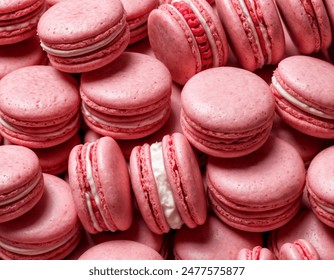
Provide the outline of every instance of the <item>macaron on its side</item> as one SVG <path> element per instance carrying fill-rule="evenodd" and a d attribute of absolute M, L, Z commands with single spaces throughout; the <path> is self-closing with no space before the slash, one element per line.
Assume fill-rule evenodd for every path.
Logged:
<path fill-rule="evenodd" d="M 292 243 L 288 242 L 282 245 L 279 251 L 279 257 L 277 257 L 281 260 L 319 260 L 320 258 L 317 251 L 316 250 L 312 244 L 308 241 L 304 239 L 298 239 Z"/>
<path fill-rule="evenodd" d="M 327 13 L 328 16 L 330 21 L 332 33 L 332 43 L 333 45 L 334 33 L 334 2 L 330 0 L 323 0 L 323 2 L 325 6 Z"/>
<path fill-rule="evenodd" d="M 252 1 L 246 0 L 232 1 L 218 0 L 216 3 L 218 13 L 221 21 L 226 31 L 229 42 L 232 49 L 242 67 L 251 71 L 261 68 L 265 65 L 270 64 L 275 64 L 283 57 L 285 50 L 285 43 L 284 34 L 280 19 L 273 0 L 260 0 Z"/>
<path fill-rule="evenodd" d="M 228 47 L 225 34 L 218 17 L 214 12 L 212 8 L 206 1 L 198 0 L 188 0 L 186 1 L 172 1 L 171 4 L 163 4 L 157 9 L 152 11 L 148 20 L 148 34 L 151 47 L 156 57 L 164 63 L 170 71 L 174 81 L 183 85 L 195 74 L 205 69 L 225 65 L 228 57 Z"/>
<path fill-rule="evenodd" d="M 0 223 L 0 257 L 4 259 L 38 260 L 51 259 L 62 259 L 72 251 L 78 244 L 81 238 L 82 228 L 77 216 L 70 189 L 67 183 L 58 177 L 43 173 L 45 190 L 41 199 L 30 211 L 18 218 L 4 223 Z"/>
<path fill-rule="evenodd" d="M 245 248 L 241 249 L 238 254 L 237 257 L 238 260 L 274 260 L 276 259 L 272 252 L 267 248 L 263 248 L 262 246 L 256 246 L 252 249 L 249 249 Z"/>
<path fill-rule="evenodd" d="M 61 71 L 74 73 L 90 71 L 101 67 L 109 63 L 118 57 L 125 49 L 129 42 L 130 36 L 129 27 L 126 21 L 126 16 L 123 5 L 119 0 L 94 2 L 93 1 L 80 1 L 80 5 L 74 1 L 64 1 L 50 7 L 43 15 L 39 21 L 37 29 L 41 42 L 42 48 L 47 52 L 51 64 L 56 68 Z"/>
<path fill-rule="evenodd" d="M 23 41 L 29 38 L 34 36 L 36 33 L 37 24 L 41 16 L 45 12 L 46 6 L 45 0 L 25 0 L 23 1 L 13 1 L 0 3 L 0 22 L 2 27 L 0 30 L 0 45 L 8 45 Z"/>
<path fill-rule="evenodd" d="M 325 6 L 323 1 L 319 0 L 296 1 L 292 0 L 275 0 L 282 18 L 291 36 L 291 38 L 299 50 L 303 54 L 308 54 L 329 48 L 332 41 L 332 33 L 330 23 Z"/>
<path fill-rule="evenodd" d="M 131 224 L 133 215 L 132 198 L 130 190 L 130 181 L 127 166 L 123 155 L 115 140 L 109 137 L 103 137 L 95 142 L 78 145 L 72 149 L 69 158 L 69 166 L 68 170 L 69 178 L 69 182 L 79 217 L 84 227 L 88 232 L 93 234 L 103 231 L 109 231 L 124 230 L 128 229 Z"/>
<path fill-rule="evenodd" d="M 324 138 L 332 138 L 334 135 L 333 131 L 334 127 L 334 104 L 332 96 L 332 89 L 334 85 L 334 66 L 327 62 L 316 58 L 300 55 L 302 56 L 294 56 L 286 58 L 280 62 L 272 77 L 272 82 L 270 86 L 272 91 L 275 96 L 276 106 L 276 111 L 281 118 L 287 123 L 296 129 L 304 133 L 315 137 Z"/>

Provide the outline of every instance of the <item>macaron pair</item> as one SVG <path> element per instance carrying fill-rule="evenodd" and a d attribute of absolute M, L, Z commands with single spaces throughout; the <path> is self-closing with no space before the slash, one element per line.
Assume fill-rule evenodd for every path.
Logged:
<path fill-rule="evenodd" d="M 103 137 L 95 142 L 77 145 L 72 150 L 69 156 L 68 169 L 69 182 L 78 215 L 86 231 L 92 234 L 104 231 L 110 231 L 125 230 L 129 228 L 132 222 L 133 216 L 133 205 L 128 168 L 123 155 L 119 147 L 113 138 L 109 137 Z"/>
<path fill-rule="evenodd" d="M 1 155 L 0 160 L 0 223 L 15 219 L 32 209 L 42 197 L 44 190 L 44 184 L 41 167 L 37 155 L 32 151 L 26 147 L 13 145 L 1 145 L 0 150 Z"/>
<path fill-rule="evenodd" d="M 78 84 L 74 78 L 68 74 L 59 71 L 50 66 L 42 66 L 39 65 L 23 67 L 11 72 L 1 79 L 0 86 L 0 131 L 4 137 L 14 144 L 21 145 L 31 148 L 46 148 L 54 146 L 69 140 L 73 135 L 77 133 L 80 125 L 80 97 Z"/>
<path fill-rule="evenodd" d="M 332 89 L 334 88 L 334 66 L 330 63 L 320 59 L 308 56 L 300 55 L 284 58 L 278 65 L 273 74 L 271 86 L 271 90 L 275 96 L 276 104 L 276 111 L 283 121 L 303 133 L 316 137 L 329 139 L 334 137 L 334 102 Z"/>
<path fill-rule="evenodd" d="M 275 257 L 271 251 L 267 248 L 261 247 L 263 246 L 258 245 L 251 249 L 245 248 L 241 249 L 238 254 L 236 259 L 239 260 L 275 260 Z"/>
<path fill-rule="evenodd" d="M 228 159 L 210 157 L 206 169 L 206 180 L 208 188 L 208 194 L 210 206 L 219 218 L 224 222 L 231 226 L 241 230 L 253 232 L 264 232 L 278 228 L 290 221 L 296 214 L 301 206 L 301 202 L 305 181 L 305 169 L 304 164 L 299 154 L 294 147 L 279 138 L 269 137 L 266 143 L 259 149 L 251 154 L 243 157 Z"/>
<path fill-rule="evenodd" d="M 252 71 L 261 68 L 265 65 L 271 64 L 275 64 L 281 60 L 285 52 L 285 39 L 283 29 L 279 15 L 273 0 L 218 0 L 215 1 L 218 14 L 226 32 L 231 48 L 241 66 L 246 69 Z"/>
<path fill-rule="evenodd" d="M 331 45 L 332 39 L 332 33 L 329 19 L 324 1 L 320 0 L 294 1 L 296 0 L 275 0 L 281 16 L 294 43 L 302 54 L 309 54 L 327 49 Z"/>
<path fill-rule="evenodd" d="M 225 65 L 227 61 L 229 49 L 225 34 L 218 17 L 213 9 L 207 1 L 203 0 L 174 0 L 169 4 L 160 5 L 158 9 L 152 11 L 148 20 L 148 34 L 151 47 L 156 57 L 164 63 L 170 71 L 174 81 L 183 85 L 193 76 L 197 73 L 206 69 Z"/>
<path fill-rule="evenodd" d="M 288 242 L 282 245 L 279 251 L 279 256 L 277 257 L 281 260 L 319 260 L 320 258 L 317 251 L 312 244 L 308 241 L 304 239 L 299 239 L 291 243 L 289 242 Z"/>
<path fill-rule="evenodd" d="M 0 45 L 5 45 L 12 44 L 23 41 L 35 35 L 38 21 L 43 13 L 44 13 L 46 8 L 46 4 L 45 0 L 33 0 L 11 1 L 1 1 L 0 6 Z"/>
<path fill-rule="evenodd" d="M 130 157 L 130 176 L 133 190 L 139 210 L 148 227 L 154 232 L 158 234 L 166 233 L 173 229 L 179 229 L 184 224 L 190 228 L 193 228 L 204 223 L 206 218 L 207 212 L 206 196 L 197 159 L 187 139 L 180 133 L 175 133 L 163 137 L 162 141 L 151 144 L 145 144 L 141 146 L 136 146 L 132 151 Z"/>
<path fill-rule="evenodd" d="M 41 43 L 42 48 L 47 52 L 51 65 L 61 71 L 73 73 L 87 72 L 101 67 L 109 63 L 119 56 L 124 51 L 128 44 L 130 39 L 129 27 L 126 18 L 126 14 L 123 6 L 120 0 L 102 0 L 96 1 L 84 0 L 78 1 L 63 1 L 52 6 L 43 14 L 38 23 L 37 30 Z"/>
<path fill-rule="evenodd" d="M 44 192 L 38 203 L 28 212 L 18 218 L 4 223 L 0 223 L 0 259 L 34 260 L 62 259 L 72 252 L 80 241 L 82 234 L 82 228 L 77 216 L 69 186 L 65 181 L 53 175 L 47 174 L 43 174 L 44 182 Z"/>
<path fill-rule="evenodd" d="M 82 113 L 84 120 L 88 127 L 99 134 L 112 137 L 116 139 L 135 139 L 147 136 L 156 131 L 164 125 L 169 117 L 170 113 L 171 92 L 172 80 L 168 69 L 157 59 L 148 55 L 132 52 L 124 52 L 119 58 L 101 69 L 82 74 L 81 78 L 80 89 L 82 100 Z"/>
<path fill-rule="evenodd" d="M 334 183 L 332 176 L 334 169 L 333 161 L 332 161 L 334 154 L 334 146 L 330 146 L 319 153 L 311 162 L 307 173 L 306 182 L 306 188 L 311 208 L 315 214 L 321 221 L 329 226 L 334 228 L 334 195 L 333 191 Z"/>
<path fill-rule="evenodd" d="M 212 156 L 219 157 L 239 157 L 253 152 L 262 146 L 268 138 L 273 124 L 275 105 L 274 98 L 267 83 L 261 78 L 252 72 L 239 68 L 224 66 L 205 70 L 197 74 L 188 81 L 182 90 L 181 99 L 181 105 L 182 107 L 180 120 L 183 131 L 190 143 L 200 151 Z"/>

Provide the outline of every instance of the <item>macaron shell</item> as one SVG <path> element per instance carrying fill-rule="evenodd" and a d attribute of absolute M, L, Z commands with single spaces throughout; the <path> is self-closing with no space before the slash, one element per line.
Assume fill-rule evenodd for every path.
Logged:
<path fill-rule="evenodd" d="M 319 256 L 317 252 L 311 243 L 304 239 L 299 239 L 292 243 L 286 243 L 281 246 L 279 253 L 279 259 L 282 260 L 319 260 Z"/>
<path fill-rule="evenodd" d="M 240 250 L 237 256 L 237 260 L 275 260 L 275 257 L 272 252 L 268 249 L 261 246 L 257 246 L 252 249 L 253 250 L 244 248 Z"/>

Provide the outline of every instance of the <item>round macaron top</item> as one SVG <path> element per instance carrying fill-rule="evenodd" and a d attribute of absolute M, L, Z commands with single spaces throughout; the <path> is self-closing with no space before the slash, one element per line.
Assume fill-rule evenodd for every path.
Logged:
<path fill-rule="evenodd" d="M 135 1 L 129 0 L 121 0 L 121 1 L 126 12 L 128 22 L 130 19 L 135 25 L 136 20 L 138 24 L 145 22 L 147 19 L 150 11 L 151 11 L 158 6 L 158 0 L 139 0 Z"/>
<path fill-rule="evenodd" d="M 41 171 L 41 167 L 37 155 L 33 151 L 28 148 L 22 146 L 12 145 L 4 145 L 0 147 L 0 155 L 1 153 L 0 162 L 0 202 L 1 200 L 1 194 L 6 194 L 17 188 L 22 187 L 33 180 L 38 176 Z"/>
<path fill-rule="evenodd" d="M 207 183 L 219 193 L 223 197 L 233 203 L 234 207 L 255 211 L 263 211 L 282 206 L 290 203 L 302 194 L 305 180 L 305 169 L 303 161 L 295 148 L 286 142 L 276 137 L 269 137 L 266 143 L 259 149 L 253 153 L 243 157 L 229 159 L 209 158 L 207 166 Z"/>
<path fill-rule="evenodd" d="M 43 42 L 48 44 L 57 43 L 57 44 L 64 43 L 73 43 L 82 41 L 82 40 L 94 37 L 108 30 L 118 24 L 121 19 L 124 15 L 124 9 L 120 0 L 100 0 L 98 1 L 84 0 L 78 1 L 63 1 L 52 6 L 43 14 L 38 23 L 37 31 Z"/>
<path fill-rule="evenodd" d="M 31 6 L 36 3 L 39 7 L 44 1 L 45 0 L 22 0 L 18 1 L 8 0 L 4 0 L 0 2 L 0 20 L 15 18 L 19 16 L 23 16 L 31 11 Z M 8 13 L 16 12 L 18 11 L 17 15 L 16 13 L 11 15 Z"/>
<path fill-rule="evenodd" d="M 302 109 L 305 107 L 309 107 L 334 115 L 334 100 L 333 96 L 334 80 L 334 65 L 330 64 L 330 63 L 320 59 L 308 56 L 297 55 L 295 56 L 287 57 L 279 63 L 277 68 L 274 73 L 273 82 L 275 78 L 280 85 L 288 92 L 288 94 L 298 100 L 292 104 L 294 104 Z M 298 101 L 304 105 L 299 105 Z"/>
<path fill-rule="evenodd" d="M 29 211 L 20 217 L 5 223 L 0 223 L 0 242 L 3 238 L 6 242 L 11 242 L 29 244 L 44 243 L 49 242 L 53 242 L 57 240 L 61 240 L 77 227 L 78 220 L 77 213 L 75 209 L 70 189 L 67 183 L 58 177 L 47 174 L 43 174 L 45 186 L 45 189 L 42 197 L 38 203 Z"/>
<path fill-rule="evenodd" d="M 196 124 L 200 124 L 202 128 L 214 131 L 234 132 L 247 131 L 262 127 L 266 123 L 272 120 L 275 106 L 273 94 L 271 94 L 268 84 L 261 78 L 255 74 L 246 70 L 232 67 L 219 67 L 206 70 L 197 74 L 189 80 L 182 90 L 181 99 L 182 108 L 188 118 Z"/>
<path fill-rule="evenodd" d="M 127 240 L 114 240 L 101 243 L 92 247 L 82 254 L 79 258 L 79 260 L 163 260 L 162 256 L 156 251 L 150 247 L 141 243 L 135 241 Z"/>
<path fill-rule="evenodd" d="M 68 74 L 59 71 L 50 66 L 28 66 L 16 70 L 8 74 L 1 80 L 0 87 L 0 110 L 2 114 L 13 119 L 23 121 L 34 123 L 39 123 L 43 121 L 48 122 L 52 120 L 52 124 L 57 124 L 62 122 L 78 111 L 80 102 L 80 97 L 78 87 L 75 79 Z"/>
<path fill-rule="evenodd" d="M 84 100 L 88 99 L 99 106 L 115 109 L 134 109 L 148 106 L 160 101 L 165 98 L 169 98 L 171 94 L 171 88 L 172 82 L 170 74 L 167 68 L 160 61 L 153 57 L 143 54 L 131 52 L 124 52 L 121 56 L 111 63 L 100 69 L 82 74 L 80 90 Z"/>

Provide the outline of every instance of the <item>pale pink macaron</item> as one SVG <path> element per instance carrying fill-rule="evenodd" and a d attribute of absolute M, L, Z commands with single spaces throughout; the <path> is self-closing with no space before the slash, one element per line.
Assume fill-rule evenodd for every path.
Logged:
<path fill-rule="evenodd" d="M 97 1 L 85 0 L 76 0 L 72 1 L 63 1 L 52 6 L 43 14 L 38 23 L 37 30 L 41 43 L 42 48 L 47 52 L 50 62 L 56 69 L 66 72 L 77 73 L 90 71 L 101 67 L 109 63 L 118 57 L 125 49 L 129 43 L 130 35 L 129 29 L 124 8 L 120 0 L 101 0 Z"/>
<path fill-rule="evenodd" d="M 334 185 L 334 181 L 331 174 L 334 172 L 334 166 L 333 162 L 334 152 L 334 146 L 330 146 L 319 153 L 311 162 L 307 173 L 306 182 L 306 187 L 308 194 L 309 201 L 312 209 L 317 217 L 323 222 L 329 226 L 334 228 L 334 195 L 333 191 Z"/>
<path fill-rule="evenodd" d="M 156 251 L 150 247 L 141 243 L 135 241 L 129 240 L 114 240 L 101 243 L 92 247 L 82 254 L 79 258 L 79 260 L 163 260 L 163 257 Z"/>
<path fill-rule="evenodd" d="M 56 176 L 43 173 L 45 190 L 40 200 L 30 211 L 18 218 L 8 222 L 0 224 L 0 257 L 4 259 L 38 260 L 55 259 L 60 259 L 64 258 L 73 251 L 80 241 L 82 234 L 82 229 L 74 204 L 68 183 Z"/>
<path fill-rule="evenodd" d="M 232 50 L 241 66 L 246 69 L 252 71 L 261 68 L 265 65 L 274 64 L 281 60 L 285 52 L 285 41 L 283 29 L 279 15 L 273 0 L 255 0 L 251 1 L 241 0 L 216 0 L 215 2 L 220 19 L 225 29 Z"/>
<path fill-rule="evenodd" d="M 281 260 L 319 260 L 320 258 L 317 251 L 312 244 L 308 241 L 304 239 L 298 239 L 292 243 L 288 242 L 282 245 L 279 251 L 279 256 L 277 257 Z"/>
<path fill-rule="evenodd" d="M 325 6 L 329 20 L 331 25 L 332 35 L 332 44 L 333 46 L 334 34 L 334 2 L 331 0 L 323 0 L 323 3 Z"/>
<path fill-rule="evenodd" d="M 104 231 L 110 231 L 125 230 L 129 228 L 133 219 L 133 205 L 128 168 L 124 157 L 118 145 L 114 139 L 110 137 L 103 137 L 94 142 L 77 145 L 72 150 L 69 157 L 68 168 L 69 181 L 75 205 L 77 209 L 78 215 L 86 231 L 93 234 Z"/>
<path fill-rule="evenodd" d="M 4 145 L 0 147 L 0 179 L 0 223 L 15 219 L 27 212 L 36 205 L 43 195 L 44 189 L 44 184 L 41 167 L 37 155 L 32 151 L 26 147 L 13 145 L 12 146 Z"/>
<path fill-rule="evenodd" d="M 283 121 L 303 133 L 316 137 L 330 139 L 334 137 L 334 102 L 332 90 L 334 86 L 334 66 L 330 63 L 320 59 L 309 56 L 301 55 L 296 55 L 284 59 L 280 61 L 272 77 L 271 89 L 275 96 L 276 104 L 276 111 Z"/>
<path fill-rule="evenodd" d="M 279 257 L 279 252 L 282 246 L 286 243 L 293 243 L 299 239 L 303 239 L 309 242 L 314 248 L 317 252 L 321 260 L 334 260 L 334 229 L 328 226 L 319 220 L 311 210 L 304 208 L 302 208 L 294 218 L 290 222 L 283 226 L 273 231 L 271 231 L 268 240 L 268 248 L 274 253 L 277 258 Z"/>
<path fill-rule="evenodd" d="M 259 149 L 255 152 L 246 156 L 232 159 L 226 159 L 210 157 L 206 169 L 206 179 L 208 187 L 208 195 L 211 207 L 218 217 L 224 222 L 237 229 L 254 232 L 262 232 L 272 230 L 280 227 L 290 221 L 296 214 L 300 208 L 306 173 L 303 161 L 295 148 L 286 142 L 276 137 L 270 137 L 266 143 Z"/>
<path fill-rule="evenodd" d="M 45 0 L 24 0 L 16 1 L 10 0 L 0 1 L 0 45 L 12 44 L 23 41 L 29 38 L 34 36 L 36 33 L 37 24 L 41 16 L 45 12 L 46 6 Z"/>
<path fill-rule="evenodd" d="M 207 1 L 203 0 L 188 0 L 184 1 L 174 0 L 169 3 L 160 5 L 158 9 L 152 11 L 148 20 L 148 35 L 151 46 L 156 57 L 166 65 L 170 71 L 174 81 L 183 85 L 193 76 L 197 73 L 206 69 L 225 65 L 227 61 L 229 50 L 224 30 L 216 13 Z"/>
<path fill-rule="evenodd" d="M 321 0 L 297 1 L 293 0 L 275 0 L 283 20 L 291 37 L 292 40 L 302 54 L 309 54 L 327 49 L 330 45 L 332 41 L 332 32 L 329 19 L 324 2 Z"/>
<path fill-rule="evenodd" d="M 112 137 L 116 139 L 135 139 L 147 136 L 155 132 L 165 124 L 170 114 L 170 107 L 172 80 L 169 71 L 160 61 L 153 57 L 143 54 L 131 52 L 124 52 L 119 58 L 106 66 L 98 70 L 85 73 L 81 76 L 80 91 L 82 99 L 82 114 L 86 124 L 94 131 L 102 135 Z"/>
<path fill-rule="evenodd" d="M 193 228 L 204 223 L 207 215 L 207 210 L 206 197 L 199 167 L 196 157 L 189 143 L 183 134 L 179 133 L 163 136 L 162 141 L 151 144 L 145 144 L 141 146 L 136 146 L 132 151 L 130 157 L 130 176 L 133 190 L 139 210 L 148 227 L 154 232 L 158 234 L 166 233 L 173 229 L 179 229 L 184 225 Z"/>
<path fill-rule="evenodd" d="M 45 148 L 54 146 L 69 140 L 73 135 L 77 133 L 80 125 L 80 97 L 78 84 L 73 77 L 68 74 L 59 71 L 50 66 L 37 65 L 24 67 L 11 72 L 1 79 L 0 86 L 0 130 L 3 136 L 13 143 L 31 148 Z"/>
<path fill-rule="evenodd" d="M 273 124 L 275 105 L 274 98 L 267 83 L 261 78 L 252 72 L 234 67 L 225 66 L 205 70 L 197 74 L 189 80 L 183 88 L 181 96 L 181 125 L 184 133 L 190 143 L 200 151 L 212 156 L 229 158 L 234 157 L 239 157 L 253 152 L 262 146 L 268 138 Z"/>
<path fill-rule="evenodd" d="M 238 254 L 237 257 L 238 260 L 274 260 L 276 259 L 273 253 L 268 249 L 258 245 L 251 249 L 245 248 L 241 249 Z"/>
<path fill-rule="evenodd" d="M 263 242 L 263 237 L 261 233 L 252 233 L 238 230 L 229 226 L 221 221 L 214 215 L 210 214 L 203 225 L 199 226 L 194 229 L 190 229 L 185 227 L 176 232 L 174 237 L 173 250 L 175 259 L 180 260 L 236 260 L 240 250 L 246 248 L 250 250 L 256 246 L 262 246 Z"/>

